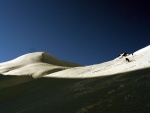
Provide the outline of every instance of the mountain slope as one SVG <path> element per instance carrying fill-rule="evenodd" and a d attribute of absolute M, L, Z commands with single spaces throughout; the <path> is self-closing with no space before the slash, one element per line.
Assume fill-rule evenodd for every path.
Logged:
<path fill-rule="evenodd" d="M 0 81 L 0 112 L 3 113 L 61 113 L 150 113 L 150 90 L 149 92 L 150 85 L 150 68 L 146 69 L 138 70 L 126 73 L 118 74 L 111 76 L 106 76 L 94 78 L 82 79 L 76 79 L 54 78 L 45 78 L 33 79 L 27 82 L 21 84 L 9 86 L 3 86 L 5 85 L 10 84 L 10 79 L 12 83 L 18 82 L 18 78 L 27 79 L 28 75 L 24 78 L 20 77 L 13 77 L 3 78 L 0 80 L 5 82 L 5 84 Z M 1 89 L 1 84 L 3 87 Z"/>
<path fill-rule="evenodd" d="M 29 75 L 35 78 L 40 77 L 44 77 L 71 78 L 88 78 L 102 76 L 110 75 L 114 74 L 127 72 L 135 70 L 142 69 L 150 67 L 150 58 L 149 60 L 150 52 L 150 46 L 148 46 L 144 48 L 135 52 L 135 53 L 127 55 L 128 56 L 120 56 L 116 58 L 113 60 L 99 64 L 88 66 L 81 66 L 77 64 L 68 62 L 62 61 L 52 56 L 47 53 L 41 52 L 32 53 L 24 55 L 13 60 L 8 62 L 2 63 L 0 65 L 0 73 L 4 74 L 5 75 L 16 75 L 20 76 Z M 127 57 L 130 61 L 131 62 L 127 62 L 126 59 Z"/>
<path fill-rule="evenodd" d="M 32 53 L 26 54 L 15 59 L 10 61 L 6 62 L 0 64 L 0 73 L 6 75 L 16 75 L 21 76 L 28 75 L 36 78 L 51 73 L 62 70 L 67 69 L 72 67 L 81 66 L 78 64 L 72 63 L 70 62 L 62 61 L 54 57 L 47 53 L 41 52 L 35 52 L 37 53 Z"/>
<path fill-rule="evenodd" d="M 3 72 L 0 76 L 0 113 L 150 113 L 150 61 L 149 57 L 150 55 L 150 45 L 134 53 L 123 57 L 122 55 L 115 59 L 111 61 L 100 64 L 90 66 L 74 67 L 71 66 L 79 66 L 74 64 L 69 67 L 71 63 L 66 64 L 62 61 L 55 59 L 48 57 L 48 60 L 43 57 L 42 53 L 34 53 L 25 55 L 18 58 L 14 60 L 4 63 L 0 63 L 0 72 Z M 127 57 L 132 62 L 128 62 L 124 59 L 126 59 Z M 31 78 L 33 77 L 40 77 L 37 79 Z M 32 75 L 30 76 L 24 76 L 26 75 Z M 53 59 L 53 61 L 49 60 Z"/>
<path fill-rule="evenodd" d="M 124 57 L 121 56 L 111 61 L 105 62 L 100 64 L 88 66 L 82 67 L 77 67 L 69 69 L 54 73 L 47 75 L 44 76 L 46 77 L 53 77 L 70 78 L 88 78 L 102 76 L 110 75 L 114 74 L 127 72 L 137 70 L 146 68 L 150 67 L 150 58 L 149 60 L 150 54 L 150 46 L 148 46 L 132 54 L 128 55 Z M 127 62 L 126 59 L 127 57 L 130 61 L 131 62 Z"/>

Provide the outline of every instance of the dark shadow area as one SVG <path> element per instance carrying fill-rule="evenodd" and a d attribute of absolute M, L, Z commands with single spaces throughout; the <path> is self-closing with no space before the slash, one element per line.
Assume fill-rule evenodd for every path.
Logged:
<path fill-rule="evenodd" d="M 17 76 L 9 75 L 5 76 L 1 74 L 0 75 L 0 90 L 4 88 L 10 87 L 24 83 L 30 81 L 34 79 L 30 76 L 23 76 L 19 77 L 21 76 Z"/>
<path fill-rule="evenodd" d="M 28 76 L 21 77 L 7 76 L 0 76 L 0 113 L 149 113 L 150 111 L 150 72 L 150 68 L 138 70 L 126 73 L 124 73 L 108 76 L 99 77 L 95 78 L 83 79 L 74 79 L 46 78 L 42 78 L 34 79 Z"/>

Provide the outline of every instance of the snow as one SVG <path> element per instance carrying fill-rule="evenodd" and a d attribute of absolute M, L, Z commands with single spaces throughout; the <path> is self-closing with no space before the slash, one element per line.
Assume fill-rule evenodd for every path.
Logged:
<path fill-rule="evenodd" d="M 81 66 L 73 63 L 62 61 L 52 56 L 47 53 L 42 52 L 30 53 L 19 57 L 11 61 L 10 61 L 3 63 L 0 64 L 0 73 L 4 74 L 5 75 L 14 75 L 21 76 L 25 75 L 32 76 L 35 78 L 40 77 L 47 77 L 66 78 L 89 78 L 94 77 L 111 75 L 119 73 L 123 73 L 127 72 L 141 69 L 148 68 L 150 67 L 150 58 L 149 60 L 150 52 L 150 46 L 148 46 L 144 48 L 137 51 L 132 54 L 130 54 L 125 57 L 122 56 L 114 59 L 110 61 L 99 64 L 92 65 L 88 66 Z M 124 58 L 128 58 L 131 62 L 127 62 Z"/>
<path fill-rule="evenodd" d="M 80 66 L 78 64 L 62 61 L 58 59 L 47 53 L 43 52 L 34 52 L 36 53 L 31 53 L 23 55 L 13 60 L 7 62 L 1 63 L 0 64 L 0 73 L 4 75 L 9 75 L 26 76 L 24 75 L 33 76 L 35 78 L 40 77 L 47 74 L 58 71 L 63 70 L 72 67 Z"/>
<path fill-rule="evenodd" d="M 88 78 L 101 76 L 112 75 L 114 74 L 127 72 L 141 69 L 150 67 L 150 58 L 149 60 L 150 52 L 150 46 L 148 46 L 136 52 L 132 55 L 131 53 L 129 56 L 125 57 L 117 58 L 111 61 L 106 62 L 101 64 L 94 65 L 82 67 L 78 67 L 69 69 L 54 73 L 47 75 L 44 77 L 49 77 L 68 78 Z M 132 61 L 131 62 L 127 62 L 125 59 L 126 58 L 130 58 L 128 59 Z"/>

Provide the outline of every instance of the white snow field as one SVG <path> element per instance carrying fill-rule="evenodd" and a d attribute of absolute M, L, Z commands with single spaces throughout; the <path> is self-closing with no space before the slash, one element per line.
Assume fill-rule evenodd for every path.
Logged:
<path fill-rule="evenodd" d="M 62 61 L 52 56 L 47 53 L 41 52 L 30 53 L 19 57 L 13 60 L 7 62 L 1 63 L 0 64 L 0 73 L 4 75 L 16 75 L 20 76 L 27 75 L 31 76 L 35 78 L 40 77 L 47 77 L 66 78 L 88 78 L 102 76 L 112 75 L 114 74 L 127 72 L 137 70 L 146 68 L 150 67 L 150 45 L 146 47 L 126 56 L 120 56 L 110 61 L 99 64 L 87 66 L 81 66 L 77 64 L 68 62 Z M 131 61 L 129 62 L 128 62 L 124 59 L 128 58 Z"/>
<path fill-rule="evenodd" d="M 110 61 L 99 64 L 89 66 L 81 67 L 77 67 L 69 69 L 54 73 L 44 76 L 47 77 L 52 77 L 73 78 L 88 78 L 102 76 L 111 75 L 121 73 L 137 70 L 146 68 L 150 67 L 150 45 L 133 53 L 125 57 L 121 56 Z M 128 58 L 131 61 L 129 62 L 128 62 L 124 59 Z"/>

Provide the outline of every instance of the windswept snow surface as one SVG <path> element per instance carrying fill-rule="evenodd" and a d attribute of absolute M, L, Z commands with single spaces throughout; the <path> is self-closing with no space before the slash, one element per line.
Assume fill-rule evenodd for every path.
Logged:
<path fill-rule="evenodd" d="M 35 77 L 47 77 L 66 78 L 88 78 L 100 76 L 112 75 L 114 74 L 127 72 L 150 67 L 150 46 L 148 46 L 144 48 L 137 51 L 132 54 L 127 55 L 129 56 L 123 57 L 121 56 L 114 59 L 114 60 L 106 62 L 99 64 L 88 66 L 80 66 L 80 65 L 68 62 L 62 61 L 52 56 L 47 53 L 42 52 L 30 53 L 17 58 L 11 61 L 10 61 L 3 63 L 0 64 L 0 73 L 6 75 L 16 75 L 20 76 L 25 75 L 29 75 Z M 128 62 L 124 59 L 127 58 L 131 61 L 129 62 Z"/>

